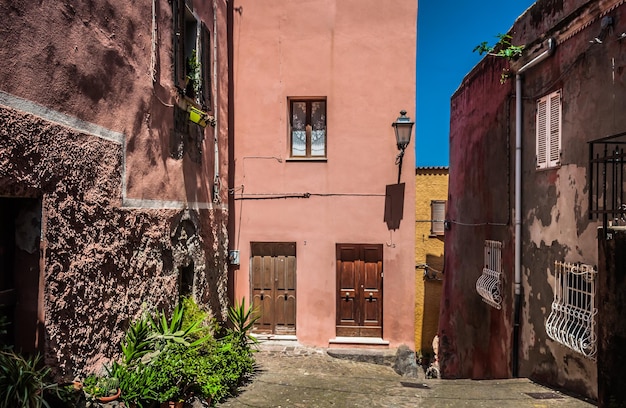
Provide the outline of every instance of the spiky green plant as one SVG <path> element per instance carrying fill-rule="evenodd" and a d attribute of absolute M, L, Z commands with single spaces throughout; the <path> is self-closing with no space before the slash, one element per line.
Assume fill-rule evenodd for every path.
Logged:
<path fill-rule="evenodd" d="M 2 390 L 0 401 L 0 406 L 4 407 L 27 408 L 40 408 L 43 406 L 50 408 L 50 406 L 45 399 L 45 392 L 56 390 L 56 384 L 47 382 L 46 378 L 49 373 L 49 369 L 45 368 L 39 368 L 40 360 L 39 356 L 30 357 L 26 358 L 12 351 L 0 351 L 0 390 Z"/>

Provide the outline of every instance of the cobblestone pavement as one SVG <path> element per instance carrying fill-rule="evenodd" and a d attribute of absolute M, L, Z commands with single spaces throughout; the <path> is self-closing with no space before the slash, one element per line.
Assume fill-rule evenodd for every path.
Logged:
<path fill-rule="evenodd" d="M 555 407 L 593 407 L 594 405 L 536 384 L 526 379 L 494 380 L 489 381 L 416 379 L 398 376 L 390 367 L 374 364 L 338 359 L 328 356 L 324 350 L 294 347 L 280 348 L 263 346 L 256 355 L 258 371 L 253 381 L 241 390 L 240 394 L 218 406 L 235 408 L 338 407 L 355 407 L 359 406 L 376 407 L 518 407 L 548 408 Z"/>

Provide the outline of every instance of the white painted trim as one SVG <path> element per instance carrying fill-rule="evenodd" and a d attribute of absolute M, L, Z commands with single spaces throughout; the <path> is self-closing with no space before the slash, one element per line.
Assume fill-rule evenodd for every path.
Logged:
<path fill-rule="evenodd" d="M 0 105 L 1 105 L 27 113 L 51 122 L 59 124 L 81 133 L 90 135 L 119 144 L 122 150 L 122 207 L 127 208 L 150 209 L 206 209 L 211 210 L 216 209 L 223 210 L 227 210 L 227 206 L 222 204 L 216 206 L 211 202 L 188 202 L 168 200 L 134 199 L 127 198 L 126 183 L 126 136 L 123 134 L 54 110 L 36 103 L 10 94 L 0 90 Z"/>
<path fill-rule="evenodd" d="M 0 90 L 0 104 L 30 114 L 34 115 L 46 120 L 71 128 L 80 132 L 92 135 L 110 141 L 120 144 L 125 143 L 125 135 L 121 133 L 113 131 L 92 123 L 81 120 L 77 118 L 51 109 L 36 103 L 4 92 Z"/>
<path fill-rule="evenodd" d="M 297 341 L 297 337 L 294 335 L 285 335 L 265 334 L 261 334 L 251 333 L 251 336 L 258 340 L 259 341 L 264 341 L 262 342 L 269 341 Z"/>
<path fill-rule="evenodd" d="M 352 344 L 373 345 L 389 345 L 389 341 L 383 340 L 382 338 L 368 337 L 337 337 L 333 339 L 329 339 L 329 344 Z"/>

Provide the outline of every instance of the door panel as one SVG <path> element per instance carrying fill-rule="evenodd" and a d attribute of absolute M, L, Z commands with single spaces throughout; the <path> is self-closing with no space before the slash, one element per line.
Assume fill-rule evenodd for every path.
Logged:
<path fill-rule="evenodd" d="M 296 268 L 295 243 L 251 243 L 252 258 L 251 263 L 251 288 L 254 305 L 259 307 L 258 311 L 260 318 L 255 325 L 254 331 L 258 333 L 279 334 L 295 334 L 296 314 Z"/>
<path fill-rule="evenodd" d="M 337 336 L 353 336 L 382 337 L 382 245 L 358 244 L 337 244 Z"/>
<path fill-rule="evenodd" d="M 273 293 L 272 288 L 273 284 L 271 274 L 271 257 L 263 256 L 252 256 L 252 283 L 251 287 L 252 291 L 253 305 L 258 312 L 260 317 L 255 326 L 258 332 L 265 333 L 270 333 L 273 325 L 272 319 L 273 313 Z"/>

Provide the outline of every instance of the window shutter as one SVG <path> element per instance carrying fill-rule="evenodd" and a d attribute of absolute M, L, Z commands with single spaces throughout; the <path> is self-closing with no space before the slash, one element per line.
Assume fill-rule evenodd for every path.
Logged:
<path fill-rule="evenodd" d="M 546 152 L 547 144 L 547 98 L 543 98 L 537 101 L 536 128 L 536 168 L 547 168 L 547 150 Z"/>
<path fill-rule="evenodd" d="M 550 130 L 549 149 L 549 161 L 548 166 L 551 167 L 560 166 L 561 138 L 561 99 L 560 92 L 555 93 L 550 95 L 550 117 L 549 126 Z"/>
<path fill-rule="evenodd" d="M 431 227 L 431 231 L 433 235 L 440 235 L 444 234 L 444 229 L 445 207 L 445 201 L 431 201 L 431 216 L 432 222 Z"/>
<path fill-rule="evenodd" d="M 174 84 L 181 90 L 185 90 L 185 64 L 184 45 L 185 11 L 185 0 L 175 0 L 172 2 L 173 12 L 173 25 L 174 29 L 173 36 L 173 48 Z"/>
<path fill-rule="evenodd" d="M 210 111 L 212 110 L 212 94 L 211 57 L 210 36 L 210 32 L 204 23 L 202 23 L 201 36 L 201 56 L 200 54 L 201 62 L 202 88 L 201 92 L 203 108 Z"/>

